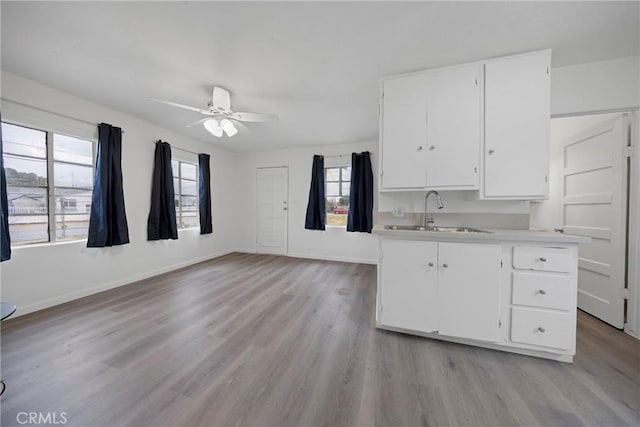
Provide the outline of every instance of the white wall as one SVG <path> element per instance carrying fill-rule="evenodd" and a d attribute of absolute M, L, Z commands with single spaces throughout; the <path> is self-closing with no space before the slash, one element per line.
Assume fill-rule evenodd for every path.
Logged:
<path fill-rule="evenodd" d="M 289 197 L 288 252 L 289 256 L 369 263 L 377 263 L 377 249 L 375 236 L 365 233 L 350 233 L 341 227 L 327 227 L 327 231 L 305 230 L 304 225 L 311 175 L 312 158 L 314 154 L 329 155 L 346 155 L 341 160 L 325 158 L 325 166 L 342 164 L 350 166 L 352 152 L 370 151 L 372 155 L 372 165 L 375 178 L 377 174 L 377 141 L 373 142 L 345 144 L 245 153 L 239 154 L 235 176 L 236 182 L 235 190 L 237 195 L 234 213 L 239 224 L 236 236 L 236 247 L 240 250 L 248 252 L 256 252 L 256 169 L 262 167 L 287 166 L 289 175 Z"/>
<path fill-rule="evenodd" d="M 561 67 L 552 69 L 551 88 L 551 110 L 552 116 L 601 111 L 638 108 L 640 104 L 640 56 L 634 56 L 604 61 Z"/>
<path fill-rule="evenodd" d="M 232 251 L 234 242 L 233 232 L 234 214 L 227 208 L 233 205 L 234 197 L 233 185 L 235 154 L 223 149 L 176 134 L 130 116 L 117 112 L 8 73 L 3 72 L 1 97 L 94 123 L 105 122 L 124 128 L 122 160 L 125 202 L 131 244 L 109 248 L 86 248 L 86 241 L 14 247 L 11 261 L 2 263 L 1 297 L 3 301 L 10 301 L 18 305 L 19 315 L 120 285 Z M 214 234 L 201 236 L 197 228 L 179 232 L 179 240 L 150 242 L 146 241 L 146 227 L 149 210 L 154 147 L 153 142 L 158 139 L 166 140 L 174 146 L 197 152 L 209 153 L 211 157 Z M 60 126 L 76 127 L 71 132 L 85 132 L 91 126 L 60 117 L 53 119 L 50 115 L 37 110 L 26 109 L 9 102 L 3 102 L 3 120 L 21 122 L 35 127 Z"/>

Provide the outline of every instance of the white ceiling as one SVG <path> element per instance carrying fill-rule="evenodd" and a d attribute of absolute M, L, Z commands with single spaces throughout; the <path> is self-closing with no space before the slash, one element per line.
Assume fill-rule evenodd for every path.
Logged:
<path fill-rule="evenodd" d="M 377 138 L 378 80 L 381 76 L 552 47 L 554 67 L 639 54 L 639 2 L 371 2 L 330 3 L 316 2 L 102 2 L 1 2 L 2 64 L 3 69 L 204 141 L 239 150 L 257 150 L 280 147 L 364 141 Z M 149 96 L 202 107 L 208 102 L 213 84 L 231 90 L 233 109 L 279 114 L 280 122 L 249 125 L 254 132 L 217 140 L 200 126 L 188 129 L 183 126 L 199 118 L 198 114 L 151 102 Z"/>

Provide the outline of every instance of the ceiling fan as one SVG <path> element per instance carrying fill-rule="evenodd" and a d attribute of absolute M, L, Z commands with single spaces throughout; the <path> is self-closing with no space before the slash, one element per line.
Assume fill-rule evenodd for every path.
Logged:
<path fill-rule="evenodd" d="M 241 122 L 268 122 L 278 120 L 278 116 L 271 114 L 244 112 L 235 112 L 231 109 L 230 94 L 226 89 L 220 87 L 214 86 L 213 90 L 212 99 L 208 104 L 206 109 L 199 108 L 159 99 L 154 98 L 150 98 L 151 100 L 187 110 L 195 111 L 207 116 L 185 126 L 190 127 L 202 123 L 206 130 L 216 137 L 223 137 L 223 132 L 229 137 L 234 136 L 238 131 L 237 126 L 242 129 L 248 130 Z"/>

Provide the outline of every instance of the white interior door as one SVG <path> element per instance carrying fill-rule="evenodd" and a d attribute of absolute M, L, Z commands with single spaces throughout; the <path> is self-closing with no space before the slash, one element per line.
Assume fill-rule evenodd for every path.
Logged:
<path fill-rule="evenodd" d="M 257 184 L 256 188 L 257 206 L 257 244 L 256 249 L 258 253 L 287 254 L 288 205 L 288 167 L 275 167 L 273 168 L 257 168 Z"/>
<path fill-rule="evenodd" d="M 592 243 L 579 245 L 578 293 L 578 307 L 618 328 L 624 328 L 624 301 L 622 293 L 625 286 L 626 244 L 627 164 L 625 153 L 628 142 L 628 126 L 627 115 L 618 115 L 565 140 L 562 149 L 562 192 L 561 201 L 563 228 L 566 233 L 592 237 Z"/>

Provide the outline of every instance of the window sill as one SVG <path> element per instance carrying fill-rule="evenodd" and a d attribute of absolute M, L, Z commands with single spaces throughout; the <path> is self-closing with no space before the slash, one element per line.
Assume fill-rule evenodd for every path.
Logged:
<path fill-rule="evenodd" d="M 52 247 L 59 246 L 76 244 L 81 243 L 86 245 L 87 240 L 86 237 L 82 239 L 64 241 L 58 242 L 43 242 L 39 243 L 27 244 L 14 246 L 10 249 L 13 251 L 20 251 L 26 249 L 33 248 Z"/>

